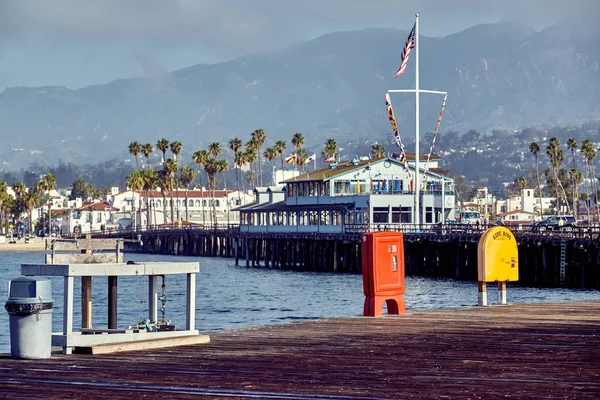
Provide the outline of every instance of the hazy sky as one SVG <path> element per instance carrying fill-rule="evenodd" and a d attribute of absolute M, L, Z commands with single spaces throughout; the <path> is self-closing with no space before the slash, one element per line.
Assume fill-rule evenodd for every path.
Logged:
<path fill-rule="evenodd" d="M 223 61 L 248 53 L 281 48 L 294 43 L 311 39 L 328 32 L 373 27 L 392 27 L 407 30 L 412 27 L 415 11 L 421 14 L 421 33 L 428 36 L 443 36 L 477 24 L 516 19 L 537 29 L 568 19 L 576 19 L 584 16 L 600 18 L 600 0 L 314 0 L 0 0 L 0 91 L 7 86 L 63 85 L 75 88 L 122 78 L 150 76 L 196 64 Z"/>

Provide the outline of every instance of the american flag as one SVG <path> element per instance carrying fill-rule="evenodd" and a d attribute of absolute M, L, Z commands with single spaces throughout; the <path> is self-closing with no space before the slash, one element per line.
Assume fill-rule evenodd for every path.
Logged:
<path fill-rule="evenodd" d="M 411 50 L 415 45 L 415 32 L 416 22 L 415 24 L 410 32 L 406 43 L 401 54 L 401 64 L 394 77 L 395 78 L 399 76 L 405 72 L 406 67 Z"/>

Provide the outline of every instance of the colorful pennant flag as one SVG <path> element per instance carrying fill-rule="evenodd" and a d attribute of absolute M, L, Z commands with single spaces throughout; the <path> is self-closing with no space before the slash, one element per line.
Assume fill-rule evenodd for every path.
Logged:
<path fill-rule="evenodd" d="M 424 172 L 423 173 L 423 181 L 425 185 L 426 183 L 426 175 L 425 171 L 429 170 L 428 169 L 428 166 L 432 152 L 435 144 L 437 133 L 438 133 L 442 118 L 445 108 L 447 97 L 447 93 L 444 97 L 442 104 L 441 110 L 439 114 L 435 130 L 434 129 L 433 137 L 429 152 L 427 156 L 427 158 Z"/>
<path fill-rule="evenodd" d="M 408 166 L 404 146 L 399 135 L 395 117 L 394 115 L 390 97 L 387 92 L 385 96 L 386 108 L 388 112 L 388 117 L 392 127 L 396 143 L 401 149 L 400 159 L 404 166 L 404 169 L 410 179 L 411 174 Z"/>
<path fill-rule="evenodd" d="M 410 32 L 406 43 L 402 51 L 401 56 L 401 64 L 394 77 L 395 78 L 399 76 L 405 72 L 406 67 L 411 50 L 415 47 L 415 37 L 416 21 L 415 24 Z"/>

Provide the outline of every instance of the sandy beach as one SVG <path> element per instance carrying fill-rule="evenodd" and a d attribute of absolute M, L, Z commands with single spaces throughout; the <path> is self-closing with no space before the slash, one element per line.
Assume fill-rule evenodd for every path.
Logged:
<path fill-rule="evenodd" d="M 44 239 L 36 239 L 26 244 L 23 239 L 22 239 L 17 241 L 17 242 L 13 244 L 9 244 L 8 241 L 5 243 L 0 243 L 0 252 L 15 252 L 40 251 L 44 251 L 45 247 Z"/>

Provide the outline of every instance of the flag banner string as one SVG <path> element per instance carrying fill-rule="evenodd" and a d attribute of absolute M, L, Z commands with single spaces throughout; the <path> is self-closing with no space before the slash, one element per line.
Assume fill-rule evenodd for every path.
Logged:
<path fill-rule="evenodd" d="M 445 108 L 447 97 L 447 93 L 444 97 L 439 115 L 435 129 L 433 135 L 433 137 L 429 152 L 427 156 L 425 168 L 423 172 L 423 181 L 424 189 L 426 189 L 426 172 L 428 169 L 428 165 L 430 161 L 430 158 L 433 152 L 437 135 L 439 130 L 442 118 Z"/>
<path fill-rule="evenodd" d="M 396 143 L 401 150 L 400 159 L 403 164 L 405 171 L 410 179 L 411 176 L 410 171 L 408 167 L 407 159 L 404 146 L 401 140 L 397 126 L 396 121 L 394 114 L 390 97 L 387 92 L 385 96 L 386 108 L 388 112 L 388 117 L 392 127 Z"/>

